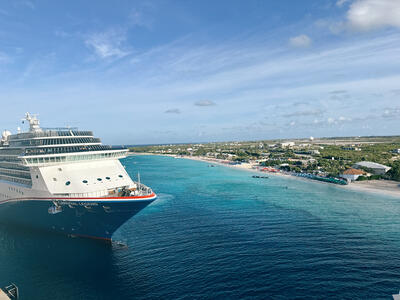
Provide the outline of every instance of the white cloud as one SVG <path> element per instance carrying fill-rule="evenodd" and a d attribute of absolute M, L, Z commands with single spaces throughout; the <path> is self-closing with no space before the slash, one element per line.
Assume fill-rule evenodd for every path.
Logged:
<path fill-rule="evenodd" d="M 198 106 L 212 106 L 216 105 L 213 101 L 207 100 L 202 100 L 195 102 L 195 105 Z"/>
<path fill-rule="evenodd" d="M 135 26 L 145 27 L 146 28 L 151 29 L 151 28 L 153 24 L 153 20 L 151 16 L 150 18 L 150 14 L 147 13 L 143 10 L 133 9 L 130 14 L 129 17 L 129 19 L 130 25 Z"/>
<path fill-rule="evenodd" d="M 174 108 L 176 109 L 169 109 L 165 111 L 165 113 L 172 114 L 179 114 L 181 113 L 180 109 Z"/>
<path fill-rule="evenodd" d="M 400 27 L 400 1 L 396 0 L 359 0 L 353 3 L 352 3 L 347 13 L 348 25 L 353 29 L 361 31 L 367 31 L 385 27 Z"/>
<path fill-rule="evenodd" d="M 383 113 L 382 116 L 382 117 L 387 118 L 400 118 L 400 108 L 398 107 L 393 107 L 391 108 L 386 108 Z"/>
<path fill-rule="evenodd" d="M 125 42 L 126 38 L 125 32 L 117 30 L 109 30 L 101 33 L 95 33 L 89 36 L 85 41 L 86 46 L 94 50 L 95 54 L 99 57 L 104 59 L 109 58 L 120 58 L 125 56 L 131 53 L 123 48 L 123 43 Z"/>
<path fill-rule="evenodd" d="M 352 118 L 341 116 L 338 118 L 339 123 L 340 122 L 351 122 L 352 120 Z"/>
<path fill-rule="evenodd" d="M 289 41 L 290 45 L 294 46 L 295 47 L 306 47 L 310 46 L 312 41 L 311 40 L 307 35 L 303 34 L 302 34 L 295 37 L 290 38 Z"/>
<path fill-rule="evenodd" d="M 302 117 L 317 116 L 321 116 L 325 113 L 322 110 L 318 109 L 313 109 L 309 110 L 297 111 L 290 113 L 286 113 L 281 116 L 285 117 Z"/>
<path fill-rule="evenodd" d="M 341 7 L 346 3 L 350 1 L 348 0 L 339 0 L 336 2 L 336 6 Z"/>

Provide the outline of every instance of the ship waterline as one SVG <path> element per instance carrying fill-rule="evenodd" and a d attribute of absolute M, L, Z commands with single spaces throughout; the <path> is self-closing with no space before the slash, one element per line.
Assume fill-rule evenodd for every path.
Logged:
<path fill-rule="evenodd" d="M 125 157 L 128 150 L 123 148 L 115 148 L 101 144 L 100 139 L 94 138 L 91 131 L 79 131 L 68 128 L 59 128 L 55 130 L 48 130 L 40 128 L 38 118 L 27 113 L 26 118 L 30 125 L 30 131 L 13 135 L 7 131 L 3 132 L 0 148 L 0 222 L 7 224 L 13 224 L 62 233 L 73 236 L 89 237 L 107 240 L 111 240 L 112 234 L 125 222 L 156 199 L 155 193 L 148 187 L 139 182 L 133 181 L 120 163 L 119 159 Z"/>

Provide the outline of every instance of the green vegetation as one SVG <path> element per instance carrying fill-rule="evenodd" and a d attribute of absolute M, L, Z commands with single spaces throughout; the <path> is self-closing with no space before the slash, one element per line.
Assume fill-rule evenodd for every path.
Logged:
<path fill-rule="evenodd" d="M 387 175 L 392 179 L 398 181 L 400 181 L 400 160 L 396 160 L 398 161 L 395 161 L 391 164 L 390 165 L 392 169 L 388 171 Z"/>

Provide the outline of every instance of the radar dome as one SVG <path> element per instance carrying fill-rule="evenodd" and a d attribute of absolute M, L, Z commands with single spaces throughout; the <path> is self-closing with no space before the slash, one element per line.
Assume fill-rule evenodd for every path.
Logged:
<path fill-rule="evenodd" d="M 5 130 L 4 132 L 3 130 L 2 137 L 6 138 L 11 135 L 11 132 L 7 130 Z"/>
<path fill-rule="evenodd" d="M 315 138 L 311 136 L 309 139 L 311 140 L 309 141 L 313 141 L 314 139 Z"/>

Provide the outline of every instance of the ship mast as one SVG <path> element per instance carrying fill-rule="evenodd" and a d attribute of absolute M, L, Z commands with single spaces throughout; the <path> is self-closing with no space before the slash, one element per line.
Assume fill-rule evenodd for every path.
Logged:
<path fill-rule="evenodd" d="M 31 114 L 27 112 L 25 115 L 25 120 L 29 122 L 30 126 L 30 132 L 40 132 L 43 130 L 40 127 L 40 123 L 38 119 L 36 114 L 32 115 Z"/>

